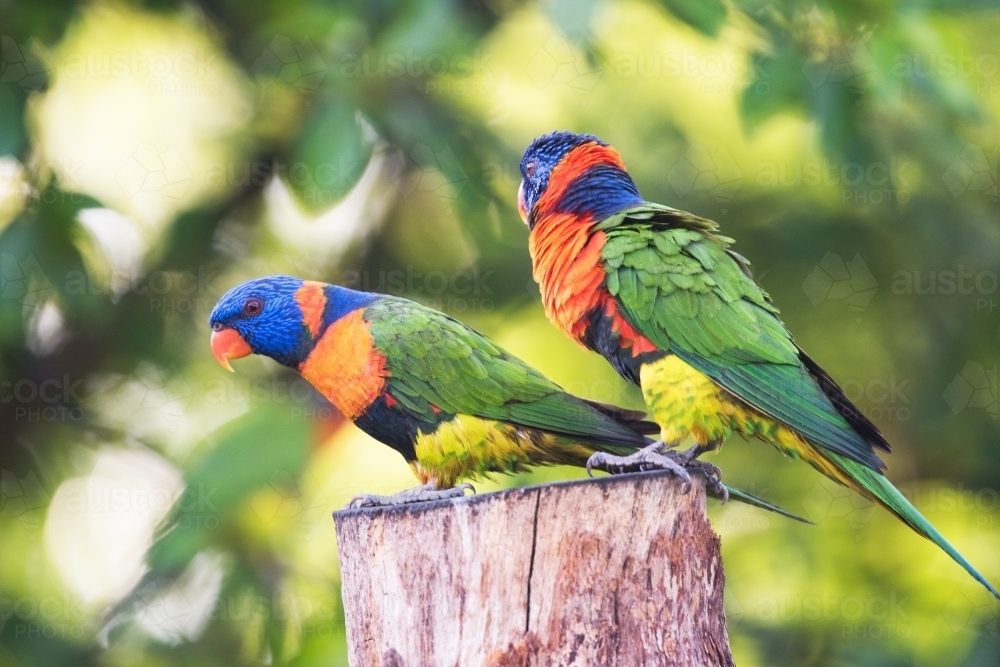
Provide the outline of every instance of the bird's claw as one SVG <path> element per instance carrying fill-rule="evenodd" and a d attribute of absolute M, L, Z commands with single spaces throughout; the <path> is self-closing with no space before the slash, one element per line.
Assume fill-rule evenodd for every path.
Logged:
<path fill-rule="evenodd" d="M 392 495 L 361 494 L 354 497 L 345 508 L 349 509 L 392 506 L 464 497 L 466 490 L 471 490 L 474 495 L 476 491 L 472 484 L 464 483 L 452 488 L 446 489 L 439 489 L 433 484 L 428 484 L 408 489 Z"/>
<path fill-rule="evenodd" d="M 685 468 L 705 478 L 706 489 L 709 494 L 725 503 L 729 498 L 729 493 L 728 489 L 722 482 L 722 473 L 720 468 L 710 463 L 697 460 L 691 460 L 685 466 Z"/>
<path fill-rule="evenodd" d="M 592 477 L 594 468 L 604 469 L 611 474 L 620 474 L 632 472 L 646 472 L 658 470 L 667 470 L 682 482 L 682 492 L 686 494 L 690 491 L 692 483 L 691 477 L 683 464 L 676 462 L 677 454 L 668 450 L 662 442 L 656 442 L 628 456 L 619 456 L 603 452 L 596 452 L 587 460 L 586 467 L 588 475 Z"/>

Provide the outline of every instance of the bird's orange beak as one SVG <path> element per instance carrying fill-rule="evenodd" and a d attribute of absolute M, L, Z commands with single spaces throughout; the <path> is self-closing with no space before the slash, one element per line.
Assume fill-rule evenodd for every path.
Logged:
<path fill-rule="evenodd" d="M 526 225 L 528 222 L 528 214 L 525 203 L 524 184 L 523 179 L 519 187 L 517 201 L 518 211 L 522 220 Z"/>
<path fill-rule="evenodd" d="M 234 372 L 228 360 L 241 358 L 252 354 L 252 349 L 242 336 L 233 328 L 224 328 L 218 331 L 213 331 L 211 338 L 211 347 L 213 354 L 220 365 L 231 372 Z"/>

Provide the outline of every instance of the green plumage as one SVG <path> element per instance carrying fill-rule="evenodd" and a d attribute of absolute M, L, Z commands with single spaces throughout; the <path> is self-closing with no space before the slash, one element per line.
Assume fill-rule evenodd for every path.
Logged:
<path fill-rule="evenodd" d="M 568 447 L 573 442 L 588 443 L 592 448 L 624 455 L 650 443 L 640 432 L 656 426 L 638 419 L 642 414 L 581 400 L 567 393 L 522 361 L 509 355 L 487 338 L 443 313 L 401 298 L 383 297 L 365 308 L 364 317 L 368 322 L 375 347 L 387 358 L 387 392 L 407 413 L 426 423 L 428 433 L 439 423 L 451 421 L 456 415 L 466 415 L 494 421 L 561 437 Z M 726 487 L 732 499 L 800 521 L 805 520 L 745 491 Z M 498 462 L 485 465 L 485 470 L 505 470 L 518 466 Z"/>
<path fill-rule="evenodd" d="M 627 320 L 662 351 L 669 351 L 753 407 L 806 436 L 817 445 L 880 471 L 884 467 L 869 442 L 853 429 L 803 365 L 799 351 L 766 294 L 753 282 L 744 259 L 728 249 L 731 239 L 714 234 L 715 223 L 654 203 L 623 212 L 598 225 L 608 238 L 601 254 L 608 274 L 607 287 L 617 299 Z"/>
<path fill-rule="evenodd" d="M 580 440 L 610 451 L 627 451 L 646 444 L 643 437 L 569 394 L 517 358 L 510 356 L 484 336 L 444 314 L 405 299 L 385 297 L 368 306 L 365 313 L 375 345 L 386 358 L 390 376 L 387 381 L 388 394 L 413 415 L 429 423 L 436 423 L 443 413 L 447 416 L 461 414 L 494 420 Z"/>
<path fill-rule="evenodd" d="M 615 215 L 596 226 L 607 234 L 601 257 L 607 275 L 606 284 L 628 322 L 661 350 L 673 354 L 748 405 L 803 436 L 862 493 L 881 504 L 943 550 L 996 597 L 1000 595 L 880 472 L 885 468 L 874 449 L 890 449 L 878 429 L 858 411 L 832 379 L 795 344 L 766 293 L 754 283 L 746 260 L 728 248 L 732 240 L 716 234 L 716 223 L 663 205 L 646 204 Z"/>

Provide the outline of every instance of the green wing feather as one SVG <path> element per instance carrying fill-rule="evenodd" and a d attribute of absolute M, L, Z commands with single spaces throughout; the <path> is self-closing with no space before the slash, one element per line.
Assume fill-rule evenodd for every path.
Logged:
<path fill-rule="evenodd" d="M 405 299 L 385 296 L 367 307 L 365 313 L 376 346 L 387 359 L 389 373 L 387 391 L 398 403 L 417 418 L 432 424 L 440 420 L 439 412 L 448 415 L 461 414 L 499 421 L 577 439 L 606 448 L 618 446 L 633 450 L 646 444 L 642 436 L 567 393 L 528 365 L 507 353 L 487 338 L 443 313 Z"/>
<path fill-rule="evenodd" d="M 885 468 L 872 447 L 888 448 L 874 426 L 853 427 L 804 365 L 798 349 L 765 292 L 751 279 L 745 259 L 728 249 L 731 239 L 714 234 L 715 223 L 668 207 L 647 204 L 611 217 L 597 226 L 607 234 L 602 254 L 608 276 L 607 287 L 617 299 L 627 321 L 662 350 L 671 352 L 750 405 L 799 432 L 816 445 L 880 471 Z"/>

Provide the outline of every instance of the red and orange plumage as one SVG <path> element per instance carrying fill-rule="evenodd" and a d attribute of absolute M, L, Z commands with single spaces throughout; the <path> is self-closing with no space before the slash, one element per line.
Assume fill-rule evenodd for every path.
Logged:
<path fill-rule="evenodd" d="M 575 340 L 586 347 L 585 340 L 595 312 L 606 319 L 611 330 L 616 334 L 619 346 L 633 358 L 656 350 L 655 345 L 639 332 L 622 316 L 615 300 L 605 286 L 606 273 L 603 266 L 602 252 L 607 236 L 592 226 L 600 221 L 595 210 L 564 211 L 562 206 L 568 190 L 596 166 L 610 166 L 625 170 L 620 154 L 612 147 L 589 142 L 571 149 L 551 171 L 547 187 L 530 212 L 529 250 L 533 263 L 533 274 L 541 289 L 543 304 L 549 317 Z"/>

